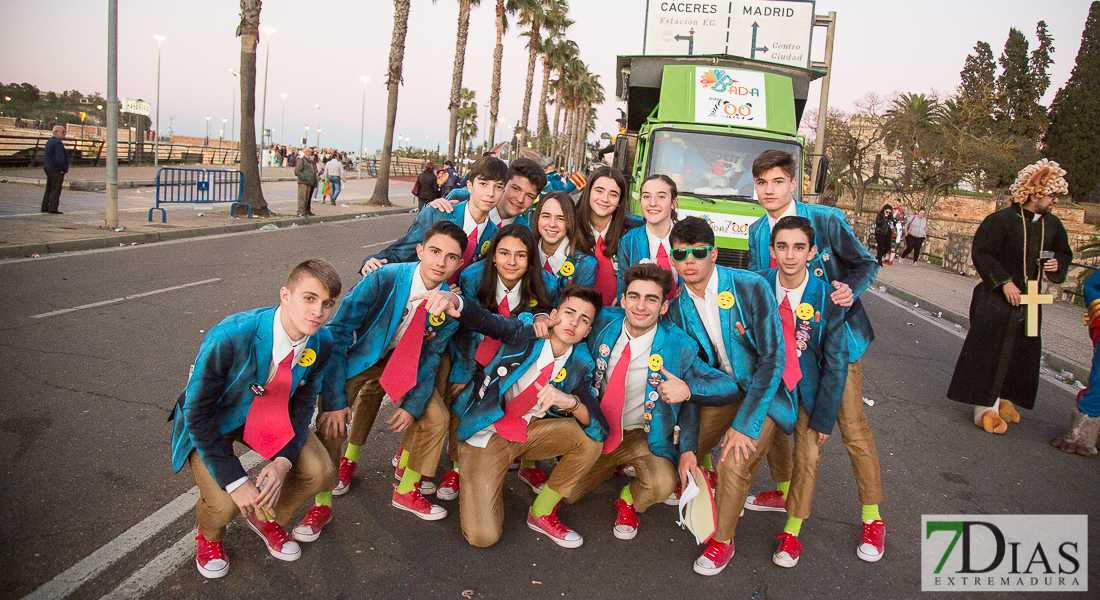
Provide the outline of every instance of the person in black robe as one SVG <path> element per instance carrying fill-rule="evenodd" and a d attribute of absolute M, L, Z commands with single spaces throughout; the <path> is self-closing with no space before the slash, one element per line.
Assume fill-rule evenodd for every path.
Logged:
<path fill-rule="evenodd" d="M 982 281 L 974 288 L 970 309 L 970 328 L 957 362 L 947 395 L 952 400 L 975 405 L 974 423 L 991 433 L 1005 433 L 1008 421 L 1019 422 L 1019 415 L 1012 404 L 1029 409 L 1033 408 L 1038 387 L 1041 346 L 1041 307 L 1039 321 L 1040 336 L 1028 337 L 1025 330 L 1026 306 L 1021 305 L 1019 296 L 1027 291 L 1027 281 L 1042 278 L 1056 285 L 1063 282 L 1073 255 L 1064 226 L 1050 211 L 1058 196 L 1066 194 L 1065 172 L 1055 163 L 1045 159 L 1024 169 L 1012 186 L 1013 204 L 986 217 L 977 229 L 973 240 L 972 259 Z"/>

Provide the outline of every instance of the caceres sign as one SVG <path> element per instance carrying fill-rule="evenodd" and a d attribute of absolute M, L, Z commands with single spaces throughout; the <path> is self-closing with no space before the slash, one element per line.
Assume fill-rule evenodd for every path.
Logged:
<path fill-rule="evenodd" d="M 683 2 L 664 0 L 648 0 L 643 55 L 694 55 L 727 54 L 758 60 L 806 68 L 810 67 L 811 37 L 815 19 L 815 5 L 812 0 L 712 1 Z"/>
<path fill-rule="evenodd" d="M 922 515 L 921 540 L 921 563 L 922 591 L 937 591 L 974 593 L 980 591 L 1081 592 L 1088 590 L 1088 515 Z"/>
<path fill-rule="evenodd" d="M 695 122 L 761 128 L 767 128 L 767 116 L 765 78 L 763 73 L 713 67 L 695 67 Z"/>
<path fill-rule="evenodd" d="M 748 240 L 748 231 L 751 224 L 761 217 L 757 216 L 698 211 L 678 208 L 677 213 L 680 218 L 692 216 L 701 218 L 711 226 L 716 236 Z"/>
<path fill-rule="evenodd" d="M 135 99 L 123 98 L 121 112 L 126 113 L 138 114 L 146 116 L 150 116 L 150 104 L 147 102 Z"/>

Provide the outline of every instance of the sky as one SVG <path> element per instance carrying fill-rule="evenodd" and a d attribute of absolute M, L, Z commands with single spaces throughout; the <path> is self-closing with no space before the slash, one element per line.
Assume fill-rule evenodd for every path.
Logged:
<path fill-rule="evenodd" d="M 1071 73 L 1088 13 L 1090 0 L 981 0 L 926 0 L 920 4 L 859 0 L 817 0 L 816 14 L 838 13 L 829 106 L 851 111 L 851 103 L 870 91 L 886 96 L 896 92 L 953 92 L 964 61 L 978 41 L 988 42 L 998 58 L 1012 26 L 1023 31 L 1034 49 L 1036 23 L 1044 19 L 1054 39 L 1052 84 L 1043 102 L 1048 104 Z M 393 2 L 381 0 L 291 2 L 268 0 L 262 8 L 261 27 L 272 27 L 265 126 L 274 130 L 274 142 L 299 143 L 308 125 L 310 146 L 314 144 L 319 121 L 322 146 L 352 151 L 358 146 L 362 118 L 364 146 L 371 152 L 381 147 L 386 109 L 385 72 L 393 26 Z M 191 0 L 187 3 L 119 0 L 118 96 L 155 101 L 157 74 L 157 35 L 165 36 L 161 56 L 161 130 L 203 137 L 210 114 L 213 137 L 233 106 L 235 79 L 229 71 L 240 67 L 240 41 L 235 36 L 240 4 L 231 0 Z M 75 90 L 106 94 L 107 1 L 0 0 L 0 82 L 28 82 L 45 91 Z M 395 136 L 409 137 L 415 147 L 445 147 L 458 6 L 456 0 L 412 0 Z M 581 57 L 602 80 L 608 101 L 598 109 L 600 131 L 615 132 L 618 102 L 614 98 L 615 56 L 641 53 L 647 0 L 572 0 L 570 38 L 578 43 Z M 476 91 L 481 136 L 485 136 L 495 40 L 494 1 L 486 0 L 472 10 L 463 86 Z M 521 115 L 528 53 L 515 25 L 505 35 L 500 117 L 513 125 Z M 260 125 L 266 43 L 263 33 L 258 51 L 257 131 Z M 825 29 L 815 29 L 812 59 L 822 60 Z M 811 85 L 810 108 L 818 105 L 819 83 Z M 535 99 L 541 87 L 541 63 L 536 67 Z M 536 129 L 537 104 L 533 101 L 529 128 Z M 52 18 L 59 25 L 50 32 L 44 24 Z"/>

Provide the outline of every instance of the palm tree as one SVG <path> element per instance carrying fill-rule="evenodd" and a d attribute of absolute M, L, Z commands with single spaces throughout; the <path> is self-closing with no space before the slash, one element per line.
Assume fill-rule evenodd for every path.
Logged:
<path fill-rule="evenodd" d="M 574 169 L 579 170 L 583 169 L 587 152 L 586 139 L 589 132 L 595 130 L 595 114 L 593 110 L 594 105 L 603 103 L 604 99 L 603 87 L 599 80 L 599 75 L 586 71 L 578 83 L 577 113 L 574 117 L 576 134 L 573 158 Z"/>
<path fill-rule="evenodd" d="M 508 28 L 507 14 L 515 12 L 514 0 L 496 0 L 496 43 L 494 51 L 494 61 L 490 105 L 489 142 L 490 148 L 495 142 L 496 125 L 498 121 L 501 80 L 501 73 L 503 53 L 503 36 Z"/>
<path fill-rule="evenodd" d="M 480 0 L 459 0 L 459 10 L 456 46 L 449 109 L 450 113 L 447 156 L 449 160 L 454 160 L 455 154 L 456 138 L 458 134 L 458 129 L 460 94 L 462 87 L 465 54 L 467 41 L 471 6 L 476 6 L 480 4 Z"/>
<path fill-rule="evenodd" d="M 553 82 L 550 81 L 550 74 L 552 70 L 559 70 L 564 63 L 577 54 L 578 48 L 574 41 L 566 39 L 557 39 L 550 43 L 544 44 L 542 97 L 539 109 L 538 134 L 539 152 L 546 153 L 549 141 L 549 126 L 546 106 L 550 100 L 550 90 Z M 554 128 L 555 134 L 557 129 L 557 120 L 560 109 L 560 103 L 555 100 L 555 121 Z M 565 19 L 564 23 L 572 24 L 571 20 Z M 556 85 L 556 89 L 560 94 L 560 85 Z M 561 36 L 560 31 L 554 37 Z M 561 78 L 559 73 L 559 83 Z"/>
<path fill-rule="evenodd" d="M 235 34 L 241 38 L 240 80 L 241 96 L 240 166 L 244 182 L 243 191 L 243 201 L 251 206 L 254 216 L 266 216 L 270 213 L 262 191 L 255 135 L 256 50 L 259 38 L 259 24 L 262 0 L 241 0 L 241 21 Z"/>
<path fill-rule="evenodd" d="M 460 94 L 460 106 L 458 112 L 458 125 L 457 130 L 460 142 L 458 146 L 464 154 L 470 139 L 477 135 L 478 131 L 477 121 L 478 109 L 477 103 L 473 101 L 476 94 L 475 92 L 466 88 L 462 88 Z"/>
<path fill-rule="evenodd" d="M 542 31 L 549 14 L 555 11 L 554 6 L 563 0 L 510 0 L 510 4 L 514 5 L 518 14 L 518 24 L 527 26 L 528 30 L 520 35 L 528 38 L 527 48 L 529 53 L 524 101 L 516 135 L 521 146 L 527 137 L 531 101 L 533 92 L 534 76 L 537 59 L 539 54 L 542 50 Z"/>
<path fill-rule="evenodd" d="M 582 72 L 585 68 L 584 63 L 577 58 L 576 53 L 572 53 L 558 68 L 557 90 L 555 103 L 556 107 L 552 148 L 551 155 L 556 156 L 564 154 L 566 146 L 565 141 L 570 136 L 570 126 L 571 104 L 574 89 L 572 83 L 578 73 Z M 558 111 L 564 112 L 564 120 L 560 136 L 558 130 Z"/>
<path fill-rule="evenodd" d="M 384 136 L 381 160 L 373 193 L 367 204 L 379 206 L 389 206 L 393 204 L 388 199 L 389 181 L 393 135 L 396 117 L 399 87 L 402 82 L 403 58 L 410 6 L 410 0 L 394 0 L 395 7 L 394 28 L 391 40 L 387 79 L 388 99 L 387 104 L 386 127 Z"/>

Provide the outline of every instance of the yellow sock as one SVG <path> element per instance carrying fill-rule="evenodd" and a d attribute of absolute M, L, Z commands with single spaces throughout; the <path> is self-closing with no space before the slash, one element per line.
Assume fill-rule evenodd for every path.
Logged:
<path fill-rule="evenodd" d="M 548 485 L 544 485 L 542 490 L 536 498 L 531 508 L 532 514 L 536 517 L 541 517 L 550 514 L 562 499 L 564 497 L 550 489 Z"/>
<path fill-rule="evenodd" d="M 403 450 L 400 457 L 399 461 L 398 468 L 402 468 L 406 467 L 409 459 L 409 452 Z"/>
<path fill-rule="evenodd" d="M 361 446 L 349 443 L 345 452 L 344 457 L 348 460 L 352 462 L 358 462 L 360 454 Z"/>
<path fill-rule="evenodd" d="M 422 475 L 407 467 L 397 488 L 397 492 L 400 494 L 404 494 L 413 490 L 421 480 Z"/>
<path fill-rule="evenodd" d="M 331 507 L 332 503 L 332 497 L 333 495 L 331 491 L 327 492 L 323 492 L 316 495 L 315 502 L 318 505 L 326 506 Z"/>
<path fill-rule="evenodd" d="M 777 490 L 781 492 L 784 500 L 786 500 L 788 495 L 790 484 L 792 482 L 788 481 L 777 483 Z"/>
<path fill-rule="evenodd" d="M 797 536 L 799 535 L 803 519 L 796 518 L 791 516 L 789 516 L 786 524 L 784 528 L 784 532 Z"/>
<path fill-rule="evenodd" d="M 537 461 L 529 460 L 521 460 L 521 469 L 526 469 L 534 467 Z M 539 514 L 535 516 L 540 516 Z"/>
<path fill-rule="evenodd" d="M 704 455 L 702 459 L 699 463 L 700 468 L 710 470 L 714 470 L 711 455 L 709 452 L 708 454 Z"/>
<path fill-rule="evenodd" d="M 630 489 L 630 485 L 626 485 L 622 490 L 620 496 L 621 499 L 628 504 L 632 504 L 634 503 L 632 495 Z"/>
<path fill-rule="evenodd" d="M 862 521 L 864 522 L 881 520 L 878 504 L 874 505 L 862 505 Z"/>

